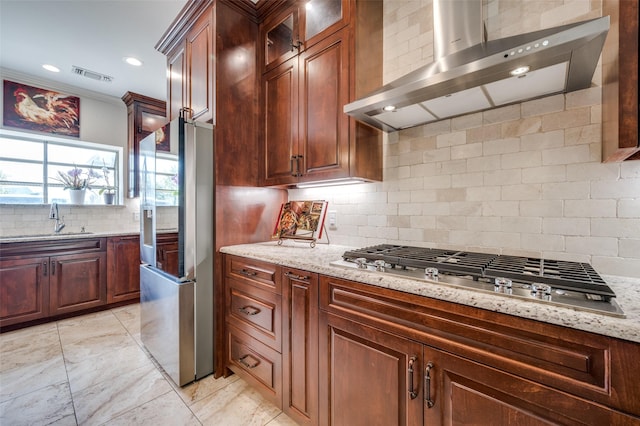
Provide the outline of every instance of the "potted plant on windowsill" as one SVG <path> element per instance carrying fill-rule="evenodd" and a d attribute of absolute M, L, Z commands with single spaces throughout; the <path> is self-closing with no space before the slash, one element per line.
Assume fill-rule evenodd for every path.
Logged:
<path fill-rule="evenodd" d="M 74 165 L 74 167 L 66 172 L 58 171 L 58 177 L 53 179 L 61 182 L 64 186 L 64 190 L 69 190 L 71 204 L 84 204 L 84 201 L 86 190 L 91 188 L 92 183 L 94 182 L 97 176 L 91 168 L 86 172 Z"/>
<path fill-rule="evenodd" d="M 116 187 L 111 184 L 109 177 L 110 171 L 104 164 L 102 170 L 105 182 L 105 186 L 99 190 L 99 194 L 103 195 L 104 201 L 105 204 L 110 205 L 114 204 L 115 197 L 116 191 Z"/>

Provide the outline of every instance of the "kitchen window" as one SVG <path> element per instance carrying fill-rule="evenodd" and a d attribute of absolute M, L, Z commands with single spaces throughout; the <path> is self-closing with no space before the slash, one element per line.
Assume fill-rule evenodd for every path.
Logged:
<path fill-rule="evenodd" d="M 0 204 L 48 204 L 54 202 L 61 204 L 70 204 L 69 196 L 62 183 L 58 180 L 58 172 L 66 173 L 77 167 L 85 174 L 90 173 L 92 177 L 90 188 L 86 193 L 84 204 L 104 204 L 103 198 L 100 192 L 108 186 L 115 187 L 116 195 L 115 205 L 121 202 L 121 165 L 122 148 L 113 146 L 41 136 L 3 130 L 0 134 Z"/>

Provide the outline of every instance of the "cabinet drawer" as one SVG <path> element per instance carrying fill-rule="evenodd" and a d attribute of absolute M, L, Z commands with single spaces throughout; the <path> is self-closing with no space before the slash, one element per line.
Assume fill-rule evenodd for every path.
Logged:
<path fill-rule="evenodd" d="M 226 305 L 227 321 L 263 343 L 280 352 L 281 348 L 281 297 L 271 292 L 263 290 L 233 279 L 227 278 Z"/>
<path fill-rule="evenodd" d="M 281 354 L 257 341 L 228 323 L 227 328 L 227 365 L 230 369 L 259 390 L 262 394 L 279 408 L 282 408 L 282 363 Z"/>
<path fill-rule="evenodd" d="M 281 281 L 278 272 L 279 268 L 275 265 L 255 260 L 233 256 L 226 256 L 226 273 L 228 277 L 236 278 L 254 286 L 273 292 L 277 294 L 281 294 Z"/>

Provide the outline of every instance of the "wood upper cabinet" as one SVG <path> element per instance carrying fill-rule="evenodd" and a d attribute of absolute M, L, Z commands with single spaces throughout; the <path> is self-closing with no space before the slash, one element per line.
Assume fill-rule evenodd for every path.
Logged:
<path fill-rule="evenodd" d="M 49 279 L 48 275 L 49 257 L 34 257 L 23 259 L 0 259 L 0 327 L 38 319 L 46 317 L 49 311 Z"/>
<path fill-rule="evenodd" d="M 267 186 L 292 186 L 299 183 L 351 178 L 367 180 L 382 180 L 381 132 L 360 126 L 343 112 L 343 106 L 368 90 L 373 90 L 381 81 L 381 71 L 373 69 L 368 63 L 379 63 L 375 59 L 382 45 L 381 31 L 368 30 L 369 22 L 382 24 L 376 17 L 382 13 L 381 1 L 338 1 L 312 2 L 312 9 L 294 7 L 272 21 L 267 18 L 261 29 L 266 45 L 281 46 L 285 41 L 270 43 L 268 35 L 285 22 L 296 22 L 295 16 L 299 16 L 298 32 L 307 36 L 293 52 L 280 48 L 281 55 L 273 54 L 265 47 L 266 71 L 262 80 L 263 156 L 262 185 Z M 355 60 L 364 46 L 365 31 L 370 39 L 381 41 L 378 45 L 367 43 L 368 55 L 361 61 Z M 325 10 L 326 14 L 315 12 Z"/>
<path fill-rule="evenodd" d="M 318 382 L 319 378 L 318 365 L 318 274 L 290 268 L 283 268 L 282 282 L 283 290 L 283 337 L 283 411 L 301 425 L 318 425 Z"/>
<path fill-rule="evenodd" d="M 140 196 L 139 149 L 140 141 L 153 132 L 159 129 L 167 122 L 166 115 L 166 102 L 131 92 L 127 92 L 122 98 L 127 107 L 128 149 L 127 156 L 128 160 L 127 197 L 134 198 Z"/>
<path fill-rule="evenodd" d="M 108 237 L 107 246 L 107 303 L 114 303 L 129 300 L 139 300 L 140 294 L 140 239 L 138 235 L 130 236 Z"/>
<path fill-rule="evenodd" d="M 167 53 L 167 64 L 168 84 L 167 91 L 168 95 L 167 114 L 170 121 L 178 117 L 181 110 L 185 108 L 188 112 L 185 117 L 198 121 L 212 123 L 214 119 L 214 90 L 213 86 L 214 46 L 214 21 L 215 5 L 206 6 L 203 2 L 199 2 L 200 9 L 194 9 L 193 15 L 195 19 L 185 26 L 183 35 Z"/>
<path fill-rule="evenodd" d="M 603 89 L 602 100 L 603 127 L 602 132 L 603 139 L 602 160 L 606 162 L 629 160 L 640 160 L 640 141 L 638 137 L 638 111 L 639 107 L 638 76 L 639 6 L 638 1 L 617 0 L 603 0 L 603 16 L 609 15 L 611 20 L 611 27 L 604 45 L 602 56 Z"/>
<path fill-rule="evenodd" d="M 350 17 L 350 0 L 312 0 L 310 1 L 301 1 L 289 2 L 284 10 L 271 14 L 263 23 L 260 36 L 264 54 L 264 70 L 270 70 L 307 49 L 319 41 L 348 24 Z"/>

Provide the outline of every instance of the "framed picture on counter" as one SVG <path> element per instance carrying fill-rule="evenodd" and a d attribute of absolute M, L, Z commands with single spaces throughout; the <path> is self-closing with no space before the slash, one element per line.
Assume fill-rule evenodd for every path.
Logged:
<path fill-rule="evenodd" d="M 283 239 L 287 238 L 305 240 L 314 240 L 321 239 L 328 202 L 323 200 L 310 200 L 306 201 L 290 201 L 282 204 L 274 230 L 273 239 Z"/>

